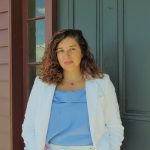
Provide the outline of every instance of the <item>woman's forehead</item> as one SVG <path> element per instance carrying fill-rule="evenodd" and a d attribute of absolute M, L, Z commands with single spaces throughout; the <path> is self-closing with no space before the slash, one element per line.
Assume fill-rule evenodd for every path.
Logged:
<path fill-rule="evenodd" d="M 67 46 L 68 47 L 77 47 L 78 45 L 77 41 L 73 38 L 72 37 L 68 37 L 64 39 L 59 43 L 57 48 L 62 48 Z"/>

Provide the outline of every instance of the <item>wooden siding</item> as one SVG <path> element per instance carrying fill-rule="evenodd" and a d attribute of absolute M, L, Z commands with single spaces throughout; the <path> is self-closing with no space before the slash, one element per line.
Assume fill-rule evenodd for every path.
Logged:
<path fill-rule="evenodd" d="M 10 48 L 10 41 L 9 37 L 11 37 L 10 32 L 10 23 L 9 19 L 10 13 L 10 4 L 9 0 L 1 0 L 0 3 L 0 150 L 11 150 L 11 101 L 10 82 Z"/>

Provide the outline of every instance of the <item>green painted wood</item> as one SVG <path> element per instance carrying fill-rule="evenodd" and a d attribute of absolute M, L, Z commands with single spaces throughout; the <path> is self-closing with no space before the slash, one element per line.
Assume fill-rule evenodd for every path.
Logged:
<path fill-rule="evenodd" d="M 149 28 L 150 24 L 150 20 L 149 18 L 150 8 L 149 10 L 150 1 L 144 0 L 143 1 L 137 0 L 121 0 L 118 4 L 118 41 L 119 63 L 119 84 L 120 84 L 119 88 L 120 93 L 119 97 L 121 104 L 122 115 L 123 121 L 125 128 L 125 138 L 122 150 L 150 150 L 150 141 L 149 143 L 150 135 L 150 103 L 149 99 L 150 99 L 149 93 L 150 81 L 149 76 L 150 78 L 150 58 L 149 60 L 150 52 L 150 44 L 149 46 L 150 32 Z"/>
<path fill-rule="evenodd" d="M 78 28 L 82 30 L 86 38 L 89 43 L 95 58 L 97 62 L 103 71 L 109 74 L 115 86 L 118 98 L 120 109 L 121 115 L 125 129 L 125 139 L 123 143 L 122 150 L 150 150 L 150 143 L 148 139 L 150 139 L 150 98 L 149 94 L 150 80 L 150 58 L 149 60 L 150 52 L 150 44 L 149 46 L 150 32 L 149 28 L 150 26 L 150 21 L 149 17 L 150 11 L 149 7 L 150 5 L 150 1 L 146 0 L 141 1 L 139 0 L 70 0 L 58 0 L 58 22 L 57 27 L 58 30 L 66 27 L 71 28 Z"/>
<path fill-rule="evenodd" d="M 57 30 L 64 28 L 69 28 L 69 0 L 57 0 Z"/>

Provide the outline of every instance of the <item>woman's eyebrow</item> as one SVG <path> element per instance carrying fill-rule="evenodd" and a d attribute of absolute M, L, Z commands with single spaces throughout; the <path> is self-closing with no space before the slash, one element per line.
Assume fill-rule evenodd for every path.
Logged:
<path fill-rule="evenodd" d="M 71 45 L 68 47 L 76 47 L 78 45 Z M 61 47 L 59 47 L 55 50 L 62 49 L 64 48 Z"/>
<path fill-rule="evenodd" d="M 60 47 L 59 49 L 59 47 L 55 50 L 62 49 L 64 49 Z"/>
<path fill-rule="evenodd" d="M 76 45 L 72 45 L 69 47 L 76 47 Z"/>

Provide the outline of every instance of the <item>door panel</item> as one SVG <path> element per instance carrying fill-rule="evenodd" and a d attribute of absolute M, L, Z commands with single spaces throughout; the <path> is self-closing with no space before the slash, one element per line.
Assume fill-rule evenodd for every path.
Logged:
<path fill-rule="evenodd" d="M 125 62 L 125 66 L 126 72 L 125 70 L 126 88 L 126 101 L 127 111 L 136 111 L 136 113 L 146 112 L 150 111 L 150 104 L 149 100 L 150 98 L 149 94 L 150 80 L 150 48 L 150 16 L 149 18 L 150 10 L 150 2 L 146 0 L 142 1 L 138 0 L 127 0 L 125 1 L 124 2 L 124 40 Z"/>
<path fill-rule="evenodd" d="M 70 27 L 69 26 L 69 23 L 71 19 L 69 17 L 70 12 L 69 5 L 69 0 L 57 0 L 57 29 L 66 28 Z"/>
<path fill-rule="evenodd" d="M 131 119 L 127 118 L 126 120 L 125 118 L 123 123 L 125 127 L 125 138 L 122 148 L 122 150 L 149 150 L 150 148 L 149 140 L 150 136 L 150 123 L 149 121 L 145 122 L 147 121 L 142 121 L 138 119 L 136 121 L 135 117 L 134 119 Z"/>
<path fill-rule="evenodd" d="M 150 139 L 150 100 L 149 102 L 150 97 L 149 93 L 150 81 L 149 76 L 150 78 L 150 58 L 149 60 L 150 52 L 150 47 L 149 43 L 150 35 L 150 16 L 149 18 L 150 11 L 149 7 L 150 5 L 150 1 L 146 0 L 140 1 L 142 0 L 126 0 L 122 2 L 123 6 L 123 19 L 122 17 L 123 23 L 123 33 L 122 35 L 124 40 L 122 41 L 123 45 L 123 54 L 124 61 L 123 66 L 124 66 L 122 74 L 124 78 L 123 77 L 124 89 L 124 93 L 122 97 L 123 104 L 123 113 L 122 117 L 124 122 L 125 128 L 125 132 L 126 136 L 123 147 L 123 150 L 150 150 L 150 143 L 148 139 Z"/>
<path fill-rule="evenodd" d="M 149 60 L 150 52 L 150 46 L 149 42 L 150 36 L 150 16 L 149 18 L 150 10 L 150 1 L 146 0 L 76 0 L 58 0 L 58 12 L 57 29 L 68 28 L 78 28 L 82 30 L 86 38 L 89 43 L 95 58 L 97 62 L 103 71 L 109 74 L 115 86 L 118 98 L 122 120 L 125 128 L 125 137 L 121 150 L 150 150 L 150 143 L 148 139 L 150 139 L 150 98 L 149 94 L 150 80 L 150 58 Z"/>
<path fill-rule="evenodd" d="M 96 42 L 97 42 L 95 37 L 97 28 L 96 27 L 96 21 L 97 17 L 96 8 L 96 0 L 81 0 L 83 1 L 79 0 L 75 0 L 74 3 L 74 28 L 78 28 L 84 31 L 84 35 L 85 35 L 93 52 L 94 56 L 96 56 L 96 50 L 97 52 L 96 46 Z M 90 9 L 87 9 L 88 8 Z"/>

